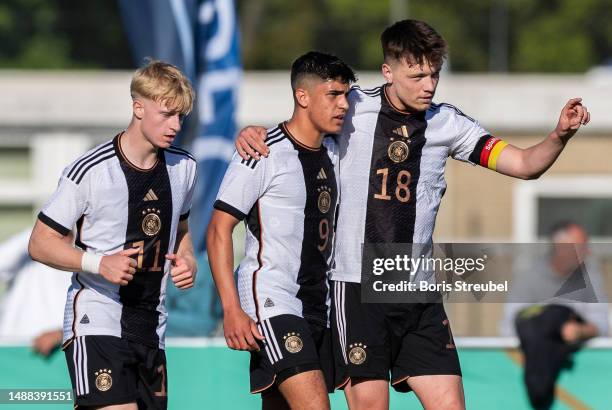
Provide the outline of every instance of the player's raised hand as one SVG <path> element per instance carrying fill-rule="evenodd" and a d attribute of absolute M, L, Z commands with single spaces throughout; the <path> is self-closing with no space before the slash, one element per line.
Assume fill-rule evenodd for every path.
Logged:
<path fill-rule="evenodd" d="M 260 349 L 257 340 L 264 340 L 255 323 L 241 308 L 237 307 L 234 309 L 224 312 L 224 334 L 228 347 L 235 350 L 240 350 L 259 351 Z"/>
<path fill-rule="evenodd" d="M 572 98 L 566 103 L 561 112 L 558 123 L 556 127 L 555 132 L 562 141 L 566 142 L 574 135 L 581 125 L 586 125 L 590 120 L 590 114 L 587 109 L 587 107 L 582 104 L 582 98 Z"/>
<path fill-rule="evenodd" d="M 185 257 L 174 254 L 168 254 L 164 256 L 171 261 L 171 277 L 173 282 L 178 289 L 187 289 L 193 287 L 195 279 L 197 268 L 195 261 L 190 258 Z"/>
<path fill-rule="evenodd" d="M 235 142 L 237 151 L 242 158 L 247 160 L 252 157 L 258 160 L 260 159 L 260 154 L 267 158 L 269 151 L 268 147 L 264 142 L 267 136 L 267 132 L 266 128 L 257 126 L 247 126 L 241 130 Z"/>
<path fill-rule="evenodd" d="M 111 283 L 118 284 L 122 286 L 126 285 L 131 281 L 136 270 L 137 262 L 132 256 L 140 252 L 140 248 L 132 248 L 128 249 L 125 249 L 112 255 L 103 256 L 100 263 L 99 271 L 102 276 Z"/>

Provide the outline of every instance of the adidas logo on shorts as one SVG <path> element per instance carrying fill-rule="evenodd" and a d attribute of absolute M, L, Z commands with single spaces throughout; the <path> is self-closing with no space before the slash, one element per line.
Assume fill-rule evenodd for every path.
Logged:
<path fill-rule="evenodd" d="M 274 307 L 275 305 L 273 301 L 269 298 L 268 298 L 265 300 L 264 307 L 268 308 L 266 307 Z"/>
<path fill-rule="evenodd" d="M 90 322 L 90 321 L 87 315 L 85 313 L 81 319 L 79 323 L 84 324 L 89 324 Z"/>

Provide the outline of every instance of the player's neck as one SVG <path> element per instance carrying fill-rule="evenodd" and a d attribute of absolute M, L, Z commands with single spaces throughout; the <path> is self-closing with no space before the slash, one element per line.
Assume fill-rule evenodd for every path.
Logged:
<path fill-rule="evenodd" d="M 129 162 L 139 168 L 146 169 L 152 168 L 156 164 L 157 160 L 158 149 L 145 138 L 141 131 L 136 128 L 133 123 L 126 130 L 121 136 L 119 140 L 120 147 L 123 154 Z"/>
<path fill-rule="evenodd" d="M 316 149 L 321 147 L 323 136 L 314 126 L 309 120 L 294 115 L 291 119 L 285 122 L 285 126 L 293 138 L 305 146 Z"/>
<path fill-rule="evenodd" d="M 402 102 L 397 95 L 396 91 L 393 84 L 388 84 L 384 89 L 384 93 L 387 100 L 395 110 L 405 113 L 410 113 L 412 114 L 418 112 L 418 111 Z"/>

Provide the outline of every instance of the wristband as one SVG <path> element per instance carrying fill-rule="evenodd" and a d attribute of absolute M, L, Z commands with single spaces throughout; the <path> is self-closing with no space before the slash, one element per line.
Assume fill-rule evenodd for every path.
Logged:
<path fill-rule="evenodd" d="M 81 264 L 81 268 L 83 272 L 95 274 L 99 274 L 99 268 L 103 255 L 99 255 L 94 253 L 88 252 L 84 252 L 82 257 Z"/>

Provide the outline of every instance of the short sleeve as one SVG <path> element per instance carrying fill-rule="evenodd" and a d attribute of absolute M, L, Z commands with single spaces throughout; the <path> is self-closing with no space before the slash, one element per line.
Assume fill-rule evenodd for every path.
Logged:
<path fill-rule="evenodd" d="M 451 147 L 451 156 L 455 159 L 494 170 L 496 170 L 497 164 L 497 160 L 501 152 L 508 144 L 501 139 L 493 136 L 487 131 L 475 120 L 455 108 L 451 117 L 456 129 L 456 136 Z"/>
<path fill-rule="evenodd" d="M 334 135 L 326 135 L 322 143 L 326 149 L 329 157 L 333 164 L 336 169 L 339 164 L 339 149 L 337 141 L 338 136 Z M 336 171 L 337 173 L 337 168 Z"/>
<path fill-rule="evenodd" d="M 66 235 L 70 232 L 77 221 L 85 212 L 87 205 L 87 199 L 84 190 L 85 180 L 78 184 L 67 177 L 68 168 L 66 168 L 63 173 L 60 179 L 56 190 L 51 197 L 43 207 L 38 216 L 38 219 L 62 235 Z"/>
<path fill-rule="evenodd" d="M 181 221 L 186 220 L 189 216 L 192 205 L 193 198 L 197 183 L 198 178 L 198 174 L 197 165 L 195 161 L 191 161 L 193 165 L 191 169 L 191 174 L 189 178 L 189 186 L 186 197 L 184 201 L 181 209 L 180 216 L 179 220 Z"/>
<path fill-rule="evenodd" d="M 214 208 L 228 213 L 239 220 L 243 220 L 257 201 L 264 193 L 271 182 L 271 172 L 272 160 L 270 157 L 257 160 L 253 159 L 245 160 L 235 153 L 229 165 L 223 180 L 216 200 L 214 204 Z"/>

